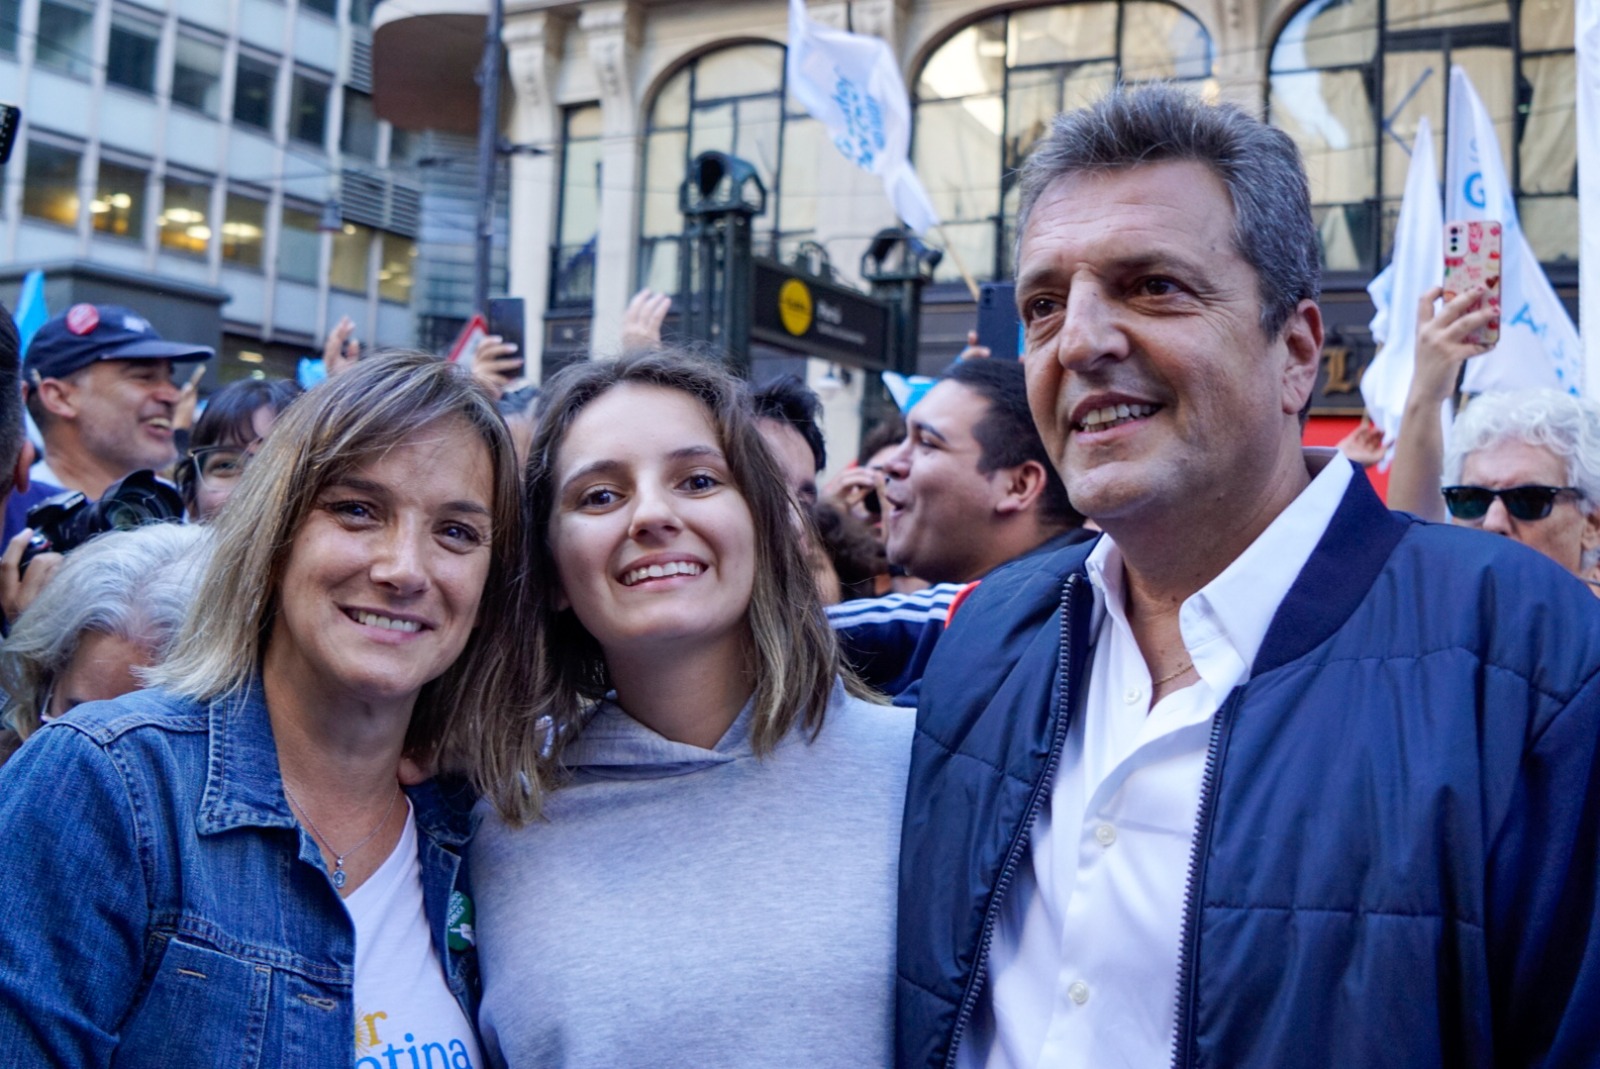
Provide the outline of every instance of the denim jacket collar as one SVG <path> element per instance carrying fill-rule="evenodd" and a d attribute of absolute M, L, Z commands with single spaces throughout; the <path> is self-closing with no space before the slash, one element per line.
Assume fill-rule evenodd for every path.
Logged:
<path fill-rule="evenodd" d="M 282 784 L 277 751 L 260 679 L 253 680 L 239 701 L 223 697 L 209 702 L 210 733 L 206 783 L 200 806 L 196 831 L 202 835 L 219 833 L 241 827 L 296 827 L 298 822 L 288 806 Z M 460 779 L 440 777 L 406 789 L 420 831 L 442 845 L 460 849 L 469 839 L 473 823 L 474 792 Z"/>
<path fill-rule="evenodd" d="M 297 823 L 284 796 L 276 747 L 259 677 L 253 679 L 239 701 L 225 696 L 209 701 L 210 728 L 206 780 L 198 813 L 197 832 L 203 836 L 249 826 L 296 828 Z"/>

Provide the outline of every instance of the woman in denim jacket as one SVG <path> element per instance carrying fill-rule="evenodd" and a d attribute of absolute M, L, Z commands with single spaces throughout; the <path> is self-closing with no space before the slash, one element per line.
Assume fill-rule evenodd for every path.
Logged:
<path fill-rule="evenodd" d="M 476 982 L 470 902 L 459 871 L 471 798 L 436 781 L 401 790 L 396 773 L 408 761 L 427 761 L 488 709 L 523 700 L 526 658 L 515 655 L 520 574 L 520 492 L 511 441 L 491 401 L 456 368 L 417 353 L 374 358 L 309 394 L 283 417 L 216 523 L 217 549 L 171 659 L 155 673 L 161 688 L 84 706 L 37 731 L 0 774 L 0 1061 L 9 1066 L 371 1067 L 481 1064 L 471 1025 Z"/>

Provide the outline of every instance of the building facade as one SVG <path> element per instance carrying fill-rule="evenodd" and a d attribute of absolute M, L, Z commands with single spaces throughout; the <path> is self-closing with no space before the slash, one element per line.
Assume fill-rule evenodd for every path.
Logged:
<path fill-rule="evenodd" d="M 61 281 L 72 275 L 97 278 L 99 299 L 117 298 L 115 279 L 132 279 L 124 300 L 137 307 L 152 288 L 211 295 L 220 302 L 221 336 L 185 338 L 219 346 L 222 357 L 208 377 L 212 383 L 251 374 L 293 375 L 298 357 L 318 351 L 329 327 L 349 315 L 363 344 L 412 345 L 418 334 L 411 298 L 419 270 L 417 241 L 427 176 L 414 165 L 416 140 L 377 119 L 371 93 L 371 33 L 369 0 L 0 0 L 0 98 L 20 104 L 24 121 L 0 191 L 0 255 L 8 278 L 33 265 L 46 267 L 48 294 L 84 291 Z M 157 327 L 182 337 L 191 325 L 169 314 Z"/>
<path fill-rule="evenodd" d="M 1444 160 L 1449 67 L 1464 65 L 1494 116 L 1528 237 L 1564 297 L 1575 296 L 1577 240 L 1572 0 L 810 0 L 812 18 L 885 38 L 899 58 L 914 110 L 913 159 L 946 225 L 929 240 L 948 251 L 926 296 L 922 326 L 923 368 L 933 370 L 959 350 L 976 312 L 957 263 L 983 282 L 1008 278 L 1016 208 L 1015 170 L 1054 113 L 1093 99 L 1118 82 L 1177 80 L 1209 99 L 1232 101 L 1290 132 L 1305 153 L 1324 251 L 1329 337 L 1317 408 L 1360 411 L 1355 384 L 1372 350 L 1366 285 L 1387 260 L 1418 119 L 1428 115 Z M 689 159 L 708 148 L 730 152 L 755 164 L 768 190 L 768 212 L 756 222 L 757 253 L 785 258 L 803 242 L 820 242 L 841 275 L 852 278 L 871 234 L 896 222 L 878 181 L 849 166 L 784 91 L 784 0 L 505 0 L 504 42 L 510 92 L 501 114 L 507 137 L 547 152 L 511 161 L 510 287 L 545 324 L 545 344 L 614 349 L 625 303 L 641 285 L 671 291 L 676 283 L 678 192 Z M 464 34 L 482 26 L 483 0 L 382 0 L 375 15 L 380 110 L 389 42 L 446 17 Z M 414 55 L 405 69 L 440 85 L 463 72 L 418 72 Z M 403 124 L 414 119 L 398 101 L 388 117 Z"/>

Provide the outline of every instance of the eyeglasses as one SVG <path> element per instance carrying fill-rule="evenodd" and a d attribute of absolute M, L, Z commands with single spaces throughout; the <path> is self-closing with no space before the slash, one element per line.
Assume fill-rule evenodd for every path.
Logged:
<path fill-rule="evenodd" d="M 248 449 L 231 446 L 210 446 L 193 450 L 190 455 L 190 462 L 200 483 L 211 490 L 230 488 L 243 473 L 253 455 Z"/>
<path fill-rule="evenodd" d="M 1582 496 L 1578 488 L 1534 485 L 1525 485 L 1496 490 L 1484 487 L 1463 485 L 1444 487 L 1442 491 L 1449 513 L 1456 519 L 1466 521 L 1481 520 L 1487 513 L 1494 499 L 1499 498 L 1510 515 L 1518 521 L 1535 521 L 1549 517 L 1557 496 L 1563 494 Z"/>

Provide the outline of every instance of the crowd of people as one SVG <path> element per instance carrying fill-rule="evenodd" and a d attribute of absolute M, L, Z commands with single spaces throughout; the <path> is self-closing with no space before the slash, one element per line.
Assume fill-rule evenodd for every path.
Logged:
<path fill-rule="evenodd" d="M 897 423 L 872 430 L 846 469 L 829 481 L 819 399 L 794 377 L 753 386 L 660 338 L 669 299 L 643 292 L 630 307 L 623 351 L 524 386 L 515 348 L 490 337 L 464 368 L 419 352 L 362 352 L 345 322 L 328 339 L 321 385 L 245 380 L 200 399 L 178 370 L 211 350 L 162 339 L 134 310 L 81 303 L 41 328 L 25 352 L 1 315 L 0 479 L 9 487 L 0 644 L 0 1052 L 15 1066 L 710 1067 L 1594 1066 L 1600 1058 L 1600 602 L 1600 407 L 1553 392 L 1475 397 L 1445 426 L 1461 364 L 1486 350 L 1468 339 L 1493 317 L 1479 293 L 1423 302 L 1415 377 L 1384 506 L 1351 458 L 1300 444 L 1322 346 L 1319 258 L 1304 169 L 1290 138 L 1236 109 L 1161 86 L 1121 91 L 1056 119 L 1021 169 L 1015 288 L 1027 354 L 1000 361 L 971 346 Z M 122 494 L 158 521 L 129 528 L 101 506 Z"/>

